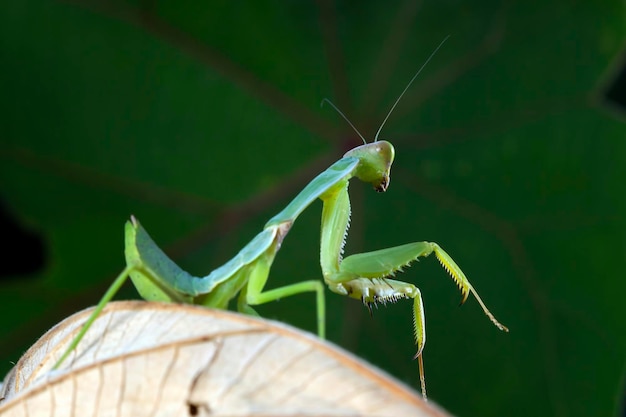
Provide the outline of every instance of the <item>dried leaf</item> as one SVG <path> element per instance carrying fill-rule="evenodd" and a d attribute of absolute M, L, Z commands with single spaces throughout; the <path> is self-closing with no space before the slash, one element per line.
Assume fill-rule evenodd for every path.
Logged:
<path fill-rule="evenodd" d="M 137 416 L 191 415 L 232 416 L 304 415 L 323 416 L 447 416 L 430 403 L 426 403 L 413 391 L 350 354 L 309 334 L 283 324 L 224 311 L 185 305 L 137 302 L 116 302 L 108 305 L 73 354 L 55 371 L 50 370 L 90 314 L 91 309 L 77 313 L 55 326 L 30 348 L 5 379 L 0 416 L 90 415 Z"/>

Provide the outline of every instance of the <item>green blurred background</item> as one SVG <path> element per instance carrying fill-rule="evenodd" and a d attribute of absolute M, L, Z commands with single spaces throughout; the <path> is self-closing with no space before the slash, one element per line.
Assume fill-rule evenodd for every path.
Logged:
<path fill-rule="evenodd" d="M 2 265 L 38 270 L 7 277 L 0 290 L 0 373 L 5 373 L 39 334 L 68 315 L 95 303 L 123 265 L 123 223 L 133 213 L 174 260 L 189 271 L 202 276 L 231 257 L 316 174 L 361 141 L 330 107 L 320 108 L 322 97 L 331 98 L 370 140 L 390 107 L 410 78 L 444 37 L 451 35 L 392 115 L 380 136 L 395 144 L 397 155 L 388 192 L 380 195 L 356 181 L 352 183 L 353 217 L 346 253 L 382 248 L 418 240 L 437 241 L 455 258 L 495 315 L 512 330 L 508 335 L 497 331 L 472 298 L 460 309 L 458 291 L 434 259 L 423 260 L 400 277 L 421 287 L 426 310 L 427 342 L 424 354 L 429 396 L 450 411 L 461 416 L 608 416 L 622 413 L 626 348 L 626 228 L 626 126 L 617 113 L 603 103 L 603 94 L 615 73 L 626 32 L 624 1 L 575 2 L 511 1 L 270 2 L 132 1 L 59 2 L 16 0 L 0 3 L 0 196 L 6 213 L 24 231 L 42 239 L 42 253 L 5 235 Z M 376 310 L 372 319 L 360 302 L 327 293 L 329 339 L 419 389 L 411 326 L 411 304 L 407 301 Z M 319 277 L 319 202 L 297 220 L 276 260 L 268 287 Z M 306 294 L 259 307 L 261 315 L 314 330 L 314 296 Z M 129 284 L 118 298 L 138 297 Z"/>

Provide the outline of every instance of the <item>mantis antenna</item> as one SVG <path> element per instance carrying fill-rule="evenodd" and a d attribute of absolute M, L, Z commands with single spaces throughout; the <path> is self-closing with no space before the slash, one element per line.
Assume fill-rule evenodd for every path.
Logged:
<path fill-rule="evenodd" d="M 365 139 L 358 130 L 350 121 L 329 99 L 325 98 L 324 98 L 319 106 L 323 107 L 324 102 L 326 102 L 330 104 L 347 122 L 355 131 L 361 138 L 363 140 L 364 144 L 368 144 L 367 143 Z"/>
<path fill-rule="evenodd" d="M 393 111 L 408 89 L 417 77 L 429 62 L 450 36 L 449 34 L 437 47 L 431 54 L 428 58 L 415 74 L 409 82 L 403 91 L 397 99 L 391 108 L 389 112 L 381 124 L 376 134 L 374 142 L 378 142 L 378 137 L 383 127 Z"/>
<path fill-rule="evenodd" d="M 437 47 L 414 75 L 393 105 L 383 121 L 380 126 L 377 132 L 375 137 L 374 142 L 377 142 L 380 133 L 383 127 L 397 105 L 411 85 L 417 77 L 437 52 L 440 49 L 450 36 L 449 34 Z M 328 98 L 324 98 L 319 106 L 323 107 L 324 103 L 326 102 L 334 108 L 354 130 L 359 136 L 363 141 L 364 145 L 368 143 L 363 136 L 358 130 L 337 106 L 334 105 Z"/>

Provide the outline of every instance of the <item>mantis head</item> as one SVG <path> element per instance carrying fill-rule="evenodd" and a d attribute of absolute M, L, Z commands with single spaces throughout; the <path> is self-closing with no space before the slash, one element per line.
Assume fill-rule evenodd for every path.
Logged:
<path fill-rule="evenodd" d="M 371 183 L 376 191 L 383 192 L 387 189 L 390 179 L 390 169 L 394 158 L 395 152 L 392 143 L 378 139 L 382 129 L 397 105 L 417 77 L 428 63 L 449 37 L 448 35 L 438 46 L 414 75 L 396 100 L 384 119 L 379 128 L 372 143 L 367 143 L 364 137 L 349 120 L 331 101 L 326 98 L 322 100 L 321 105 L 328 103 L 342 116 L 361 138 L 365 144 L 351 150 L 344 155 L 344 157 L 356 157 L 360 161 L 355 174 L 362 181 Z"/>
<path fill-rule="evenodd" d="M 364 182 L 371 183 L 376 191 L 381 192 L 386 191 L 390 181 L 390 170 L 394 159 L 395 153 L 393 145 L 386 141 L 381 140 L 359 146 L 347 152 L 343 157 L 354 157 L 359 160 L 359 164 L 356 169 L 355 176 Z"/>

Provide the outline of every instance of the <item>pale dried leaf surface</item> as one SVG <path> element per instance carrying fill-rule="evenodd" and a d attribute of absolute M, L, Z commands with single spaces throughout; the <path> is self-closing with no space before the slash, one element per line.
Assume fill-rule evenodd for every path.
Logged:
<path fill-rule="evenodd" d="M 223 311 L 185 305 L 139 302 L 115 302 L 108 305 L 75 351 L 59 370 L 51 372 L 51 368 L 90 314 L 91 309 L 77 313 L 55 326 L 27 351 L 4 381 L 0 416 L 7 416 L 202 416 L 444 416 L 448 415 L 432 404 L 424 402 L 415 392 L 368 364 L 333 345 L 284 324 Z"/>

